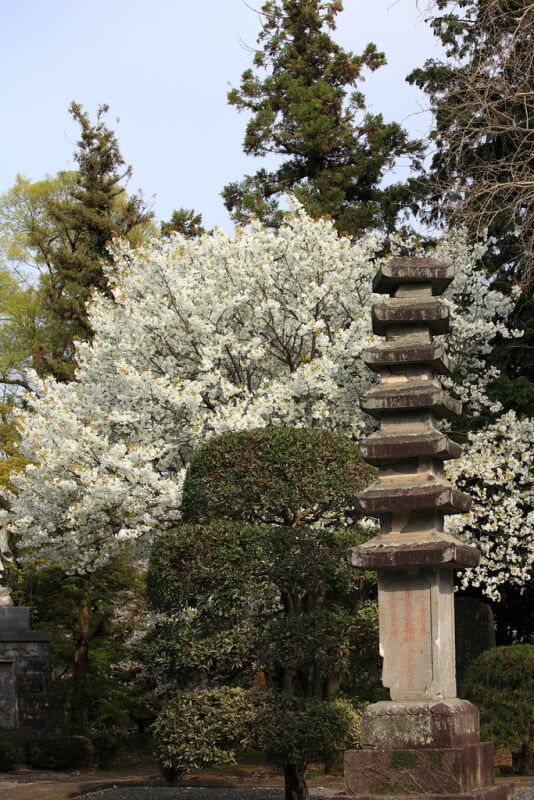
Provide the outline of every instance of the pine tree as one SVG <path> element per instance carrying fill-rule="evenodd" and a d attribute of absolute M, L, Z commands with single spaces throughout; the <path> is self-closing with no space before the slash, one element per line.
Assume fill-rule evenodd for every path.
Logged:
<path fill-rule="evenodd" d="M 42 340 L 38 343 L 34 355 L 34 366 L 40 374 L 53 374 L 59 381 L 72 379 L 75 367 L 73 341 L 91 338 L 92 333 L 86 312 L 86 304 L 93 289 L 108 291 L 103 265 L 112 259 L 108 246 L 114 236 L 130 236 L 148 224 L 153 215 L 146 210 L 141 195 L 128 196 L 122 183 L 131 176 L 131 167 L 126 167 L 115 134 L 106 126 L 103 117 L 109 111 L 107 104 L 98 107 L 96 124 L 92 123 L 80 105 L 72 102 L 69 113 L 80 124 L 81 134 L 75 155 L 78 169 L 74 174 L 66 197 L 50 196 L 45 206 L 45 233 L 52 231 L 43 239 L 42 230 L 36 230 L 30 236 L 30 244 L 40 249 L 48 270 L 41 277 L 40 295 L 44 321 Z"/>
<path fill-rule="evenodd" d="M 398 184 L 385 188 L 380 183 L 399 157 L 407 157 L 415 164 L 422 151 L 420 142 L 409 140 L 406 131 L 397 123 L 385 123 L 382 116 L 366 112 L 364 95 L 359 91 L 350 92 L 363 78 L 363 69 L 376 70 L 387 61 L 372 43 L 358 56 L 343 50 L 327 32 L 335 29 L 335 17 L 343 9 L 340 0 L 270 0 L 262 6 L 262 26 L 252 68 L 243 73 L 240 87 L 228 93 L 228 101 L 238 109 L 253 112 L 246 131 L 243 147 L 245 154 L 258 157 L 274 154 L 283 157 L 280 166 L 272 171 L 264 169 L 226 186 L 222 193 L 226 206 L 236 223 L 245 224 L 254 214 L 270 226 L 278 226 L 283 216 L 281 201 L 285 193 L 293 193 L 312 217 L 331 216 L 339 231 L 353 235 L 374 228 L 392 230 L 400 211 L 409 201 L 408 189 Z"/>

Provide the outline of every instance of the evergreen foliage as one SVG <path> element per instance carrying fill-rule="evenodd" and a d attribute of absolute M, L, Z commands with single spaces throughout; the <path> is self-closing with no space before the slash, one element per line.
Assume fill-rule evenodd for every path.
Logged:
<path fill-rule="evenodd" d="M 47 249 L 48 272 L 42 276 L 40 297 L 53 337 L 42 345 L 35 357 L 35 366 L 40 374 L 52 374 L 60 379 L 72 379 L 74 368 L 74 339 L 91 339 L 92 331 L 86 312 L 86 304 L 93 289 L 108 291 L 107 280 L 101 265 L 112 260 L 108 247 L 114 236 L 126 236 L 135 228 L 139 228 L 152 217 L 144 210 L 142 198 L 138 196 L 127 197 L 121 182 L 131 176 L 131 167 L 125 167 L 115 134 L 106 126 L 103 117 L 109 110 L 105 104 L 98 108 L 96 125 L 92 123 L 79 104 L 71 103 L 70 113 L 80 126 L 81 134 L 75 156 L 78 166 L 69 196 L 63 202 L 51 201 L 47 207 L 47 221 L 54 230 L 63 230 L 66 235 L 43 246 Z"/>
<path fill-rule="evenodd" d="M 126 237 L 133 243 L 139 242 L 151 224 L 152 214 L 147 212 L 141 195 L 127 195 L 124 184 L 131 176 L 131 167 L 126 167 L 114 132 L 108 128 L 104 118 L 109 109 L 105 104 L 98 108 L 96 122 L 92 123 L 88 115 L 79 104 L 72 103 L 69 111 L 80 127 L 80 138 L 74 155 L 78 169 L 33 184 L 19 176 L 15 185 L 2 199 L 0 206 L 0 228 L 4 258 L 16 266 L 29 264 L 39 270 L 38 313 L 33 316 L 37 323 L 30 339 L 32 366 L 42 375 L 52 374 L 60 380 L 72 379 L 75 366 L 73 341 L 91 339 L 92 332 L 85 305 L 94 289 L 110 292 L 102 264 L 113 261 L 108 247 L 114 237 Z M 25 329 L 19 325 L 19 336 Z"/>
<path fill-rule="evenodd" d="M 371 469 L 360 461 L 355 444 L 327 431 L 270 427 L 261 431 L 239 432 L 213 438 L 201 447 L 191 463 L 191 479 L 186 477 L 184 516 L 202 520 L 202 524 L 187 523 L 158 537 L 153 547 L 147 578 L 148 600 L 164 616 L 146 642 L 146 658 L 161 685 L 167 680 L 183 691 L 165 710 L 155 726 L 165 767 L 177 773 L 190 767 L 196 749 L 184 741 L 167 749 L 165 744 L 190 730 L 196 742 L 195 724 L 206 725 L 230 691 L 222 687 L 240 687 L 239 700 L 248 703 L 246 730 L 232 723 L 226 731 L 228 709 L 220 719 L 214 744 L 231 753 L 211 753 L 205 743 L 196 757 L 201 760 L 230 758 L 238 744 L 263 748 L 271 760 L 284 766 L 287 797 L 307 798 L 304 770 L 312 758 L 330 758 L 334 752 L 355 743 L 355 710 L 335 700 L 342 691 L 365 701 L 380 696 L 375 604 L 369 601 L 370 582 L 350 569 L 345 560 L 346 548 L 366 538 L 361 530 L 341 526 L 353 510 L 353 494 L 369 481 Z M 212 694 L 187 691 L 194 685 L 222 688 Z M 303 524 L 313 507 L 315 526 Z M 312 502 L 310 486 L 316 486 L 318 502 Z M 252 514 L 247 504 L 253 498 Z"/>
<path fill-rule="evenodd" d="M 55 679 L 55 691 L 63 712 L 63 719 L 66 726 L 79 731 L 115 729 L 118 725 L 130 725 L 142 717 L 140 689 L 136 681 L 137 663 L 129 643 L 135 624 L 143 613 L 143 585 L 138 571 L 131 564 L 128 556 L 124 554 L 102 569 L 89 576 L 66 576 L 62 570 L 36 562 L 20 568 L 12 591 L 16 604 L 30 606 L 32 610 L 32 625 L 35 630 L 44 630 L 52 633 L 50 659 Z"/>
<path fill-rule="evenodd" d="M 528 772 L 531 749 L 534 738 L 534 644 L 516 644 L 496 648 L 482 653 L 471 665 L 467 674 L 465 696 L 478 707 L 481 715 L 481 731 L 482 737 L 519 755 L 518 764 L 520 771 Z"/>
<path fill-rule="evenodd" d="M 373 71 L 386 63 L 385 56 L 371 43 L 360 56 L 343 50 L 330 36 L 329 30 L 335 30 L 335 18 L 342 10 L 341 0 L 269 0 L 261 8 L 262 26 L 254 56 L 254 67 L 243 72 L 240 87 L 228 93 L 228 102 L 239 110 L 252 112 L 252 116 L 247 125 L 243 146 L 245 154 L 257 157 L 273 154 L 281 157 L 280 166 L 270 172 L 265 168 L 225 187 L 222 194 L 227 208 L 236 222 L 246 224 L 253 214 L 269 226 L 278 226 L 283 218 L 282 202 L 284 194 L 293 193 L 312 217 L 328 216 L 334 220 L 338 231 L 356 236 L 369 229 L 393 230 L 400 210 L 409 204 L 409 193 L 403 185 L 381 186 L 382 180 L 400 156 L 416 164 L 422 152 L 421 142 L 410 140 L 400 124 L 384 122 L 383 117 L 366 111 L 364 95 L 357 87 L 366 69 Z"/>
<path fill-rule="evenodd" d="M 303 522 L 312 523 L 320 519 L 324 522 L 330 513 L 338 524 L 341 509 L 350 509 L 353 502 L 355 485 L 364 485 L 370 481 L 373 470 L 361 458 L 357 445 L 345 437 L 320 429 L 292 429 L 272 426 L 267 428 L 223 434 L 198 451 L 189 465 L 183 491 L 182 506 L 183 519 L 189 522 L 205 522 L 214 518 L 221 518 L 282 525 L 294 527 Z"/>
<path fill-rule="evenodd" d="M 174 232 L 182 234 L 188 237 L 198 237 L 206 232 L 202 222 L 202 215 L 191 209 L 181 208 L 177 210 L 174 210 L 169 221 L 160 223 L 160 233 L 164 238 L 168 238 Z"/>

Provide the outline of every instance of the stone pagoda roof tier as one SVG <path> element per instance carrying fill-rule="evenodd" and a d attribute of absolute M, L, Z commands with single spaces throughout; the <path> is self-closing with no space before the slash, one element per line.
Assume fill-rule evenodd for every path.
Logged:
<path fill-rule="evenodd" d="M 383 464 L 394 460 L 428 456 L 442 460 L 458 458 L 462 452 L 462 448 L 441 431 L 434 429 L 424 432 L 416 429 L 411 431 L 388 435 L 378 432 L 363 440 L 360 444 L 360 450 L 364 459 L 374 465 Z"/>
<path fill-rule="evenodd" d="M 442 386 L 437 381 L 412 379 L 401 381 L 392 385 L 385 384 L 377 385 L 360 397 L 360 407 L 370 415 L 379 418 L 387 412 L 408 411 L 431 409 L 435 417 L 453 417 L 461 413 L 461 403 L 446 393 Z"/>
<path fill-rule="evenodd" d="M 431 474 L 424 475 L 418 474 L 411 476 L 405 476 L 404 480 L 380 478 L 363 491 L 356 495 L 358 501 L 364 512 L 372 516 L 401 511 L 422 510 L 435 510 L 446 514 L 465 513 L 471 509 L 471 497 L 464 493 L 439 480 Z"/>
<path fill-rule="evenodd" d="M 445 565 L 454 568 L 476 567 L 481 559 L 479 551 L 448 534 L 441 532 L 427 533 L 390 533 L 378 536 L 365 544 L 352 548 L 349 552 L 349 562 L 351 566 L 369 569 L 400 568 L 415 566 Z"/>
<path fill-rule="evenodd" d="M 386 342 L 363 351 L 362 356 L 365 363 L 371 370 L 378 372 L 387 367 L 399 365 L 404 367 L 416 365 L 427 366 L 433 369 L 440 374 L 450 374 L 450 361 L 442 346 L 433 342 L 425 343 L 403 343 L 399 342 Z"/>
<path fill-rule="evenodd" d="M 401 297 L 403 298 L 391 298 L 373 305 L 372 312 L 372 319 L 373 331 L 378 335 L 386 335 L 390 325 L 408 325 L 412 326 L 423 325 L 432 335 L 439 335 L 446 334 L 449 329 L 449 308 L 441 301 L 432 299 L 415 301 L 411 298 Z"/>
<path fill-rule="evenodd" d="M 414 284 L 430 284 L 433 296 L 441 294 L 453 280 L 455 272 L 454 267 L 430 258 L 406 257 L 398 257 L 392 259 L 380 267 L 373 281 L 373 291 L 378 293 L 393 294 L 401 285 Z"/>

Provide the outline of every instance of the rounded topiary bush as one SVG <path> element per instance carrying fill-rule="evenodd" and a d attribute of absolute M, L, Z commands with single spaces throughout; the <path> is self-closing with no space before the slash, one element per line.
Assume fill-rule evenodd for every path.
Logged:
<path fill-rule="evenodd" d="M 184 522 L 201 523 L 218 518 L 222 518 L 269 524 L 295 525 L 301 522 L 311 523 L 330 514 L 337 517 L 355 507 L 354 495 L 371 481 L 374 471 L 360 456 L 358 445 L 345 437 L 326 430 L 303 428 L 272 427 L 224 434 L 207 441 L 196 453 L 188 467 L 183 491 L 182 510 Z"/>
<path fill-rule="evenodd" d="M 279 691 L 264 692 L 263 702 L 259 705 L 255 723 L 255 739 L 254 744 L 265 752 L 269 761 L 275 765 L 282 766 L 289 764 L 306 766 L 313 761 L 325 761 L 341 753 L 347 749 L 356 747 L 359 742 L 359 718 L 361 711 L 342 698 L 331 701 L 287 695 Z"/>

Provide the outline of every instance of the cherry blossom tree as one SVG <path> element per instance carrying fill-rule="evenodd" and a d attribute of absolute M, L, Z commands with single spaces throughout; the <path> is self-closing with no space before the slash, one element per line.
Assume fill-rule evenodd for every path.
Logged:
<path fill-rule="evenodd" d="M 257 222 L 229 237 L 220 230 L 194 238 L 177 235 L 134 248 L 124 242 L 115 243 L 112 264 L 104 265 L 112 295 L 95 294 L 89 311 L 94 340 L 78 343 L 76 381 L 64 384 L 30 375 L 36 392 L 27 394 L 28 410 L 17 414 L 23 453 L 32 463 L 16 478 L 16 494 L 10 496 L 10 530 L 19 535 L 22 548 L 69 572 L 83 574 L 101 567 L 125 546 L 150 541 L 155 532 L 173 525 L 178 519 L 184 471 L 193 451 L 207 438 L 225 431 L 256 428 L 270 424 L 329 428 L 358 439 L 371 422 L 359 409 L 358 398 L 374 379 L 360 355 L 373 339 L 371 328 L 372 279 L 380 262 L 381 240 L 373 235 L 356 242 L 337 234 L 330 220 L 311 220 L 298 206 L 279 229 L 268 231 Z M 483 251 L 482 245 L 468 246 L 462 233 L 445 237 L 434 249 L 431 256 L 455 265 L 458 273 L 447 294 L 454 325 L 446 345 L 454 361 L 455 389 L 471 412 L 500 409 L 485 396 L 485 385 L 494 377 L 485 362 L 494 335 L 510 336 L 504 324 L 512 299 L 490 289 L 476 265 Z M 417 248 L 415 243 L 393 238 L 392 249 Z"/>

